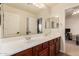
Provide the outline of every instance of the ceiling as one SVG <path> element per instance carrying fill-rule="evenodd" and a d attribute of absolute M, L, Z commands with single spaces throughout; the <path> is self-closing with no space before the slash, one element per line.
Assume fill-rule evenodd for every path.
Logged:
<path fill-rule="evenodd" d="M 26 10 L 32 13 L 37 14 L 44 10 L 46 10 L 50 9 L 55 6 L 58 4 L 56 3 L 45 3 L 43 4 L 47 7 L 42 8 L 38 8 L 32 5 L 28 5 L 32 3 L 7 3 L 7 5 L 15 7 L 21 9 Z"/>
<path fill-rule="evenodd" d="M 75 6 L 77 7 L 73 7 L 66 10 L 66 17 L 68 17 L 72 16 L 73 12 L 77 11 L 78 9 L 79 11 L 79 6 Z M 75 14 L 75 15 L 79 15 L 79 14 Z"/>

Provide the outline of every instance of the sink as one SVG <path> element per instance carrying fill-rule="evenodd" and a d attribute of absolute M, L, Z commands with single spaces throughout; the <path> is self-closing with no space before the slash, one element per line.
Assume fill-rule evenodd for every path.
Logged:
<path fill-rule="evenodd" d="M 41 40 L 45 38 L 43 37 L 35 37 L 31 38 L 31 40 Z"/>
<path fill-rule="evenodd" d="M 32 38 L 30 37 L 23 37 L 27 40 L 30 40 Z"/>
<path fill-rule="evenodd" d="M 0 41 L 2 43 L 8 43 L 19 42 L 27 42 L 27 40 L 23 37 L 14 37 L 10 38 L 4 38 L 4 39 Z"/>

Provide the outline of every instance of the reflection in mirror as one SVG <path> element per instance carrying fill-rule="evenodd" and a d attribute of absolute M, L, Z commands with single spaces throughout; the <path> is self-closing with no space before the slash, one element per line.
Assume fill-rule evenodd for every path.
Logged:
<path fill-rule="evenodd" d="M 52 17 L 50 18 L 50 22 L 51 26 L 50 24 L 51 29 L 54 29 L 55 27 L 55 21 L 54 17 Z"/>
<path fill-rule="evenodd" d="M 51 17 L 47 19 L 46 18 L 45 25 L 45 29 L 49 29 L 50 27 L 50 29 L 59 28 L 59 18 L 57 17 Z"/>
<path fill-rule="evenodd" d="M 45 29 L 49 29 L 50 27 L 50 18 L 47 18 L 45 21 Z"/>
<path fill-rule="evenodd" d="M 37 19 L 36 15 L 33 13 L 27 11 L 27 10 L 24 11 L 24 9 L 19 9 L 19 7 L 17 6 L 17 8 L 13 7 L 11 5 L 5 4 L 3 6 L 4 6 L 4 10 L 2 10 L 4 17 L 2 15 L 3 19 L 2 20 L 3 20 L 2 25 L 4 26 L 2 28 L 3 29 L 3 33 L 2 33 L 3 34 L 3 38 L 6 38 L 6 37 L 16 37 L 16 36 L 22 36 L 22 35 L 34 35 L 34 34 L 42 33 L 42 18 L 39 18 L 40 21 L 39 21 L 39 26 L 37 26 L 37 21 L 38 19 Z M 37 33 L 37 27 L 39 27 L 39 30 L 38 33 Z M 17 5 L 18 5 L 18 4 Z M 24 7 L 24 6 L 23 6 Z M 22 8 L 22 7 L 21 8 Z M 41 20 L 40 20 L 41 19 Z"/>
<path fill-rule="evenodd" d="M 56 26 L 55 28 L 59 28 L 59 17 L 56 17 L 56 22 L 55 20 Z"/>
<path fill-rule="evenodd" d="M 27 16 L 26 23 L 27 21 L 26 26 L 27 27 L 26 30 L 27 28 L 26 34 L 28 35 L 30 33 L 29 30 L 29 18 Z"/>
<path fill-rule="evenodd" d="M 37 21 L 37 33 L 42 33 L 42 18 L 39 18 Z"/>
<path fill-rule="evenodd" d="M 4 15 L 4 23 L 3 21 L 4 26 L 3 31 L 4 29 L 4 37 L 8 37 L 19 36 L 21 35 L 21 33 L 19 29 L 20 29 L 20 16 L 17 14 L 10 12 L 5 12 Z"/>
<path fill-rule="evenodd" d="M 1 24 L 1 6 L 0 8 L 0 26 Z"/>
<path fill-rule="evenodd" d="M 52 20 L 51 24 L 52 22 L 51 27 L 52 28 L 54 28 L 54 22 Z"/>
<path fill-rule="evenodd" d="M 35 9 L 36 8 L 36 10 L 38 10 L 39 11 L 40 9 L 38 10 L 39 9 L 33 6 L 29 6 L 25 4 L 7 4 L 5 3 L 5 4 L 3 4 L 3 6 L 4 7 L 2 11 L 4 16 L 2 16 L 3 19 L 2 19 L 2 25 L 3 27 L 2 28 L 4 30 L 2 31 L 3 32 L 2 35 L 3 35 L 3 38 L 6 38 L 6 37 L 15 37 L 15 36 L 22 36 L 22 35 L 34 35 L 35 34 L 43 33 L 44 30 L 46 28 L 47 29 L 47 32 L 50 31 L 50 28 L 51 26 L 50 25 L 52 25 L 50 24 L 50 18 L 49 17 L 50 17 L 50 14 L 48 13 L 48 18 L 46 17 L 47 19 L 46 19 L 46 22 L 45 22 L 46 24 L 44 24 L 44 22 L 45 20 L 42 19 L 45 19 L 45 18 L 41 15 L 41 13 L 40 13 L 40 16 L 39 13 L 37 11 L 34 11 Z M 46 12 L 47 15 L 47 12 L 49 12 L 49 10 L 47 9 L 48 7 L 46 7 L 46 9 L 44 9 L 43 11 L 48 11 Z M 34 7 L 34 10 L 32 10 L 32 8 L 30 8 L 30 7 Z M 37 17 L 41 16 L 42 18 L 39 18 L 37 19 Z M 52 23 L 53 26 L 52 26 L 52 28 L 54 27 L 53 22 Z M 26 5 L 27 7 L 24 6 Z M 29 10 L 31 10 L 31 12 Z M 45 28 L 44 25 L 45 25 Z M 27 8 L 27 7 L 29 7 Z M 27 9 L 28 9 L 28 10 Z M 45 13 L 44 13 L 45 14 Z"/>
<path fill-rule="evenodd" d="M 58 24 L 57 22 L 56 27 L 59 28 L 59 23 Z"/>
<path fill-rule="evenodd" d="M 28 29 L 29 35 L 32 35 L 37 34 L 37 18 L 31 17 L 29 17 L 27 24 L 28 22 Z M 27 25 L 26 24 L 26 26 L 27 26 Z"/>
<path fill-rule="evenodd" d="M 57 17 L 52 17 L 50 21 L 51 27 L 52 28 L 58 28 L 59 26 L 59 18 Z"/>

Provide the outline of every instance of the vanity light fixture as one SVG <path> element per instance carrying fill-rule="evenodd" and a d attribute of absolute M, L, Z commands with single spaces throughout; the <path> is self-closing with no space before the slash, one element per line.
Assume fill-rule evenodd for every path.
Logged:
<path fill-rule="evenodd" d="M 60 16 L 55 16 L 57 18 Z"/>
<path fill-rule="evenodd" d="M 72 15 L 78 14 L 79 12 L 79 10 L 78 10 L 74 12 L 73 11 Z"/>
<path fill-rule="evenodd" d="M 31 3 L 36 7 L 41 8 L 45 7 L 45 4 L 41 3 Z"/>

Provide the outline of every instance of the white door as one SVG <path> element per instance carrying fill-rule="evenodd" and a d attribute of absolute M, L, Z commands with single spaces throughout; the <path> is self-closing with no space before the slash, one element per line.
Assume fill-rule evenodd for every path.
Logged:
<path fill-rule="evenodd" d="M 17 34 L 18 31 L 19 33 L 19 21 L 20 23 L 19 15 L 18 15 L 14 13 L 9 12 L 5 12 L 4 17 L 4 37 L 12 36 L 16 36 Z"/>

